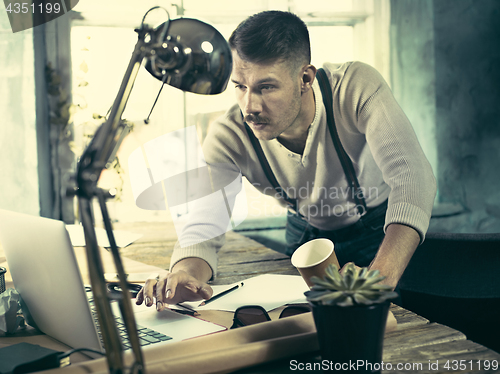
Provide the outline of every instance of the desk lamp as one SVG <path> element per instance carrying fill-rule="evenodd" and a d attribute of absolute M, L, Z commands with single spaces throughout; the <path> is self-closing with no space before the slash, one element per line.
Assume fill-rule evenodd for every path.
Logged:
<path fill-rule="evenodd" d="M 232 66 L 231 51 L 225 39 L 214 27 L 195 19 L 181 18 L 171 20 L 167 10 L 161 7 L 152 7 L 144 16 L 140 26 L 137 30 L 138 40 L 108 118 L 97 130 L 91 142 L 80 158 L 74 179 L 75 183 L 69 194 L 78 198 L 81 222 L 84 228 L 89 274 L 110 373 L 145 373 L 145 368 L 123 266 L 113 233 L 109 216 L 106 206 L 106 199 L 112 197 L 109 191 L 96 187 L 102 170 L 110 166 L 122 141 L 131 129 L 121 118 L 141 64 L 146 60 L 146 69 L 156 78 L 169 85 L 185 91 L 201 94 L 217 94 L 224 91 L 228 82 Z M 125 290 L 119 297 L 109 295 L 106 290 L 103 265 L 99 250 L 94 227 L 94 219 L 91 202 L 95 197 L 98 201 L 120 284 L 120 289 Z M 117 300 L 130 339 L 134 362 L 131 367 L 125 368 L 123 360 L 123 349 L 111 307 L 112 300 Z M 166 20 L 157 27 L 150 26 L 146 22 L 152 11 L 156 13 L 164 11 Z"/>

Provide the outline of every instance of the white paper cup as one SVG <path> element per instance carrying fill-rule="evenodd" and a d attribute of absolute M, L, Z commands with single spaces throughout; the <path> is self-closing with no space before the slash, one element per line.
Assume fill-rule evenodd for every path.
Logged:
<path fill-rule="evenodd" d="M 334 264 L 339 268 L 339 264 L 334 249 L 334 243 L 328 239 L 321 238 L 319 239 L 315 239 L 305 243 L 295 250 L 291 258 L 291 262 L 298 270 L 306 283 L 310 287 L 314 286 L 310 279 L 312 276 L 316 276 L 320 278 L 324 278 L 325 270 L 329 264 Z"/>

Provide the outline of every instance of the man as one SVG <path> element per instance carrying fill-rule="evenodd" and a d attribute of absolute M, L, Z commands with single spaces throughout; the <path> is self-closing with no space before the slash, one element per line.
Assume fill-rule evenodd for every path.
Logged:
<path fill-rule="evenodd" d="M 295 212 L 289 212 L 287 220 L 287 251 L 290 255 L 301 243 L 317 237 L 328 237 L 335 241 L 336 254 L 342 266 L 349 261 L 378 270 L 386 276 L 385 283 L 395 288 L 418 244 L 423 241 L 428 226 L 436 190 L 435 180 L 430 166 L 424 155 L 409 121 L 395 101 L 389 88 L 380 75 L 373 68 L 358 62 L 340 65 L 328 64 L 324 66 L 333 94 L 333 114 L 340 141 L 351 163 L 364 195 L 363 210 L 350 193 L 346 176 L 328 126 L 321 91 L 316 80 L 316 68 L 310 64 L 310 48 L 307 27 L 299 18 L 289 12 L 267 11 L 255 15 L 242 22 L 233 33 L 229 41 L 233 58 L 232 81 L 235 85 L 237 103 L 211 128 L 203 147 L 208 164 L 228 164 L 236 166 L 250 182 L 264 193 L 277 195 L 256 149 L 260 147 L 281 189 L 288 192 L 291 200 L 296 201 Z M 151 306 L 156 298 L 156 308 L 162 311 L 166 303 L 173 304 L 186 300 L 209 299 L 213 293 L 207 282 L 216 276 L 217 251 L 223 242 L 223 236 L 211 240 L 175 247 L 170 272 L 164 272 L 155 280 L 149 280 L 137 298 L 137 303 Z M 193 224 L 184 229 L 183 236 L 191 237 L 204 230 L 206 226 Z M 252 137 L 258 138 L 257 145 L 252 143 Z"/>

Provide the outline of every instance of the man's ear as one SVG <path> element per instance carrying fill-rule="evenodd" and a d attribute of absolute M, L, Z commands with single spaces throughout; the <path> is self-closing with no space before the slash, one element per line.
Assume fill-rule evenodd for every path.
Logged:
<path fill-rule="evenodd" d="M 311 89 L 313 83 L 315 79 L 317 69 L 312 65 L 307 65 L 303 68 L 303 72 L 301 86 L 301 92 L 304 93 Z"/>

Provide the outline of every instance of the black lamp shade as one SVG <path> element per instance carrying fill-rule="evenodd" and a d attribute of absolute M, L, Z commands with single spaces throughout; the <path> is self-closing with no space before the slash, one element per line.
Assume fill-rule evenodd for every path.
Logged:
<path fill-rule="evenodd" d="M 162 48 L 156 50 L 156 58 L 147 60 L 146 68 L 153 76 L 169 85 L 185 91 L 201 94 L 217 94 L 223 92 L 227 86 L 232 67 L 231 51 L 224 37 L 212 26 L 199 20 L 187 18 L 171 19 Z"/>

